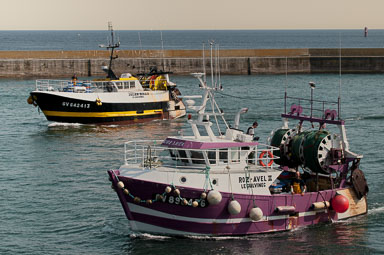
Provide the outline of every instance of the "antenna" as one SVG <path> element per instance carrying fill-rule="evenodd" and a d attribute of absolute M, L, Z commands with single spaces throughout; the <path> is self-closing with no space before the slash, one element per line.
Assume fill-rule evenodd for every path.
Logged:
<path fill-rule="evenodd" d="M 203 66 L 204 78 L 204 82 L 206 85 L 206 74 L 205 59 L 205 43 L 203 43 Z"/>
<path fill-rule="evenodd" d="M 316 87 L 314 82 L 310 81 L 312 82 L 309 82 L 311 92 L 310 103 L 311 107 L 310 105 L 310 109 L 311 115 L 310 116 L 312 119 L 313 107 L 313 92 L 315 88 Z"/>
<path fill-rule="evenodd" d="M 217 90 L 218 74 L 218 46 L 216 43 L 215 48 L 215 90 Z"/>
<path fill-rule="evenodd" d="M 165 64 L 164 53 L 164 49 L 163 40 L 162 31 L 160 31 L 161 39 L 162 56 L 162 63 L 163 71 L 165 71 Z"/>
<path fill-rule="evenodd" d="M 341 59 L 341 35 L 339 32 L 339 84 L 338 101 L 338 118 L 340 121 L 341 109 L 341 87 L 342 83 L 341 76 L 342 72 Z"/>
<path fill-rule="evenodd" d="M 139 44 L 140 49 L 140 53 L 139 68 L 139 72 L 142 72 L 142 65 L 141 67 L 142 61 L 142 52 L 143 54 L 142 49 L 142 45 L 140 32 L 138 32 Z"/>
<path fill-rule="evenodd" d="M 217 46 L 218 52 L 217 50 L 218 62 L 218 79 L 219 79 L 218 81 L 219 85 L 219 89 L 222 90 L 221 80 L 220 67 L 220 60 L 219 51 L 220 53 L 219 43 Z"/>
<path fill-rule="evenodd" d="M 214 42 L 212 41 L 208 42 L 210 43 L 210 52 L 211 56 L 210 57 L 211 73 L 211 86 L 213 87 L 214 82 L 213 71 L 213 46 Z"/>
<path fill-rule="evenodd" d="M 285 68 L 285 90 L 284 105 L 284 112 L 287 113 L 286 111 L 287 95 L 287 87 L 288 71 L 288 65 L 287 61 L 288 57 L 286 55 Z"/>

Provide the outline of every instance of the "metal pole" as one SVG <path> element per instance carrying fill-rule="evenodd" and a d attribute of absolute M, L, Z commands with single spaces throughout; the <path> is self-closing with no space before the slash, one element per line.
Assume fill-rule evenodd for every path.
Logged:
<path fill-rule="evenodd" d="M 315 88 L 315 83 L 313 82 L 309 82 L 309 83 L 311 90 L 310 106 L 311 115 L 310 115 L 312 118 L 313 106 L 313 91 Z"/>
<path fill-rule="evenodd" d="M 204 79 L 204 83 L 206 86 L 206 74 L 205 59 L 205 45 L 203 42 L 203 67 Z"/>
<path fill-rule="evenodd" d="M 210 59 L 211 63 L 210 63 L 211 65 L 211 86 L 213 87 L 214 82 L 213 65 L 213 42 L 210 42 L 210 47 L 211 61 Z"/>

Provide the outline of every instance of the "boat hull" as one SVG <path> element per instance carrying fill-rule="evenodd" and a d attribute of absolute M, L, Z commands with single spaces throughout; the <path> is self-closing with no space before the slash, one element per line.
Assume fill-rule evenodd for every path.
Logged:
<path fill-rule="evenodd" d="M 167 95 L 153 96 L 149 95 L 150 99 L 140 101 L 137 99 L 132 100 L 130 96 L 120 96 L 116 99 L 112 99 L 114 95 L 103 93 L 83 93 L 47 92 L 35 91 L 30 93 L 34 101 L 45 115 L 48 121 L 72 123 L 94 124 L 123 123 L 131 123 L 142 122 L 157 119 L 171 119 L 181 117 L 185 115 L 185 110 L 184 105 L 178 106 L 174 109 L 169 109 L 169 101 Z"/>
<path fill-rule="evenodd" d="M 191 201 L 199 199 L 203 190 L 186 187 L 177 187 L 180 191 L 180 196 L 190 202 L 185 206 L 182 200 L 172 192 L 168 194 L 164 193 L 165 188 L 171 185 L 147 181 L 124 176 L 120 176 L 118 171 L 108 171 L 109 175 L 133 231 L 172 235 L 232 236 L 245 235 L 291 230 L 300 227 L 326 222 L 330 222 L 367 213 L 367 202 L 365 196 L 357 202 L 353 188 L 349 188 L 306 193 L 302 195 L 296 194 L 256 195 L 246 194 L 232 194 L 228 192 L 221 192 L 222 200 L 218 205 L 211 205 L 205 200 L 201 200 L 196 208 L 191 205 Z M 342 214 L 328 208 L 314 210 L 311 205 L 316 202 L 329 201 L 336 195 L 336 191 L 346 195 L 352 205 L 350 210 Z M 228 206 L 234 197 L 242 209 L 237 215 L 231 215 L 228 210 Z M 259 207 L 263 213 L 263 217 L 257 221 L 253 221 L 248 214 L 254 206 Z M 292 210 L 278 212 L 277 207 L 295 208 Z M 118 181 L 124 182 L 124 188 L 118 187 Z M 124 189 L 129 190 L 129 194 L 124 193 Z"/>

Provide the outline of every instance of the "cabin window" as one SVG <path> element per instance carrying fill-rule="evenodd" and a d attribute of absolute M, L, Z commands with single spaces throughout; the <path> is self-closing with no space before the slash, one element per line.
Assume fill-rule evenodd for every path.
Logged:
<path fill-rule="evenodd" d="M 115 83 L 109 82 L 108 82 L 104 84 L 105 88 L 104 86 L 104 91 L 111 92 L 115 91 L 114 84 Z"/>
<path fill-rule="evenodd" d="M 222 162 L 227 163 L 228 161 L 228 150 L 226 149 L 220 149 L 219 152 L 219 161 Z"/>
<path fill-rule="evenodd" d="M 119 90 L 122 90 L 124 87 L 122 82 L 116 82 L 116 85 Z"/>
<path fill-rule="evenodd" d="M 208 151 L 208 157 L 210 164 L 216 164 L 216 151 Z"/>
<path fill-rule="evenodd" d="M 205 164 L 205 160 L 203 156 L 203 153 L 199 151 L 191 151 L 191 158 L 193 163 L 196 164 Z"/>
<path fill-rule="evenodd" d="M 186 153 L 186 151 L 182 150 L 169 150 L 172 160 L 180 160 L 185 163 L 188 163 L 188 159 Z"/>
<path fill-rule="evenodd" d="M 232 148 L 231 150 L 230 148 L 231 154 L 231 162 L 239 163 L 240 161 L 240 152 L 239 148 Z"/>

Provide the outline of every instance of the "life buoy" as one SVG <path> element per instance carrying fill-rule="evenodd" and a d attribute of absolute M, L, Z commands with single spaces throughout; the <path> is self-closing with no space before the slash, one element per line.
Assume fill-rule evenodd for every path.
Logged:
<path fill-rule="evenodd" d="M 266 166 L 266 164 L 263 162 L 264 156 L 267 152 L 268 156 L 268 157 L 270 160 L 267 165 L 269 166 L 268 167 L 272 165 L 273 163 L 273 155 L 271 151 L 269 151 L 265 150 L 261 152 L 259 156 L 259 164 L 264 167 Z"/>

